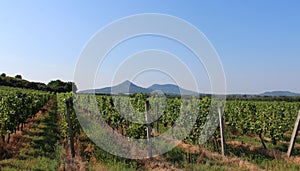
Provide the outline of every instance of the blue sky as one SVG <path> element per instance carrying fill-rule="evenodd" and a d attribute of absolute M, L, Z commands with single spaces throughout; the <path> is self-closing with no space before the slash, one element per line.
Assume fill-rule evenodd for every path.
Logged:
<path fill-rule="evenodd" d="M 90 38 L 99 30 L 115 20 L 131 15 L 143 13 L 161 13 L 175 16 L 185 20 L 192 24 L 202 31 L 213 45 L 218 53 L 222 62 L 227 82 L 227 92 L 232 93 L 258 93 L 271 90 L 288 90 L 300 93 L 300 81 L 299 77 L 300 71 L 300 31 L 300 1 L 261 1 L 257 0 L 249 1 L 208 1 L 204 2 L 192 1 L 175 1 L 168 0 L 160 1 L 156 0 L 150 1 L 133 0 L 129 1 L 108 1 L 88 2 L 62 1 L 0 1 L 0 71 L 12 76 L 20 74 L 26 79 L 48 83 L 52 79 L 72 80 L 75 66 L 81 51 Z M 173 50 L 165 45 L 164 40 L 146 37 L 139 43 L 132 41 L 132 45 L 140 45 L 136 47 L 132 46 L 128 53 L 145 48 L 161 48 L 165 50 Z M 209 91 L 209 83 L 202 67 L 189 65 L 196 75 L 199 71 L 198 80 L 203 87 L 203 91 Z M 104 68 L 99 71 L 98 75 L 111 75 L 110 65 L 115 66 L 121 62 L 114 57 L 113 51 Z M 147 74 L 134 81 L 143 86 L 149 86 L 151 82 L 142 79 L 150 78 Z M 104 77 L 96 82 L 98 86 L 108 85 Z M 153 82 L 166 83 L 170 81 L 162 76 Z M 192 63 L 188 57 L 182 57 L 186 63 Z M 188 52 L 182 52 L 175 50 L 181 56 L 187 55 Z M 190 88 L 186 82 L 185 88 Z M 157 44 L 156 40 L 162 42 Z"/>

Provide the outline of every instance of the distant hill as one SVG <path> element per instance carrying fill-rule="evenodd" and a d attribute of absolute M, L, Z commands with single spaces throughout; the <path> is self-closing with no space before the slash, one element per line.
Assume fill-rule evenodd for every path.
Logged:
<path fill-rule="evenodd" d="M 96 93 L 113 94 L 128 94 L 141 93 L 147 93 L 149 92 L 146 88 L 140 87 L 136 85 L 129 81 L 126 81 L 118 85 L 112 87 L 108 87 L 101 89 L 96 89 Z"/>
<path fill-rule="evenodd" d="M 300 94 L 298 93 L 296 93 L 288 91 L 267 91 L 269 92 L 265 92 L 261 94 L 259 95 L 261 96 L 300 96 Z"/>
<path fill-rule="evenodd" d="M 163 92 L 164 94 L 171 95 L 200 95 L 199 93 L 189 90 L 184 89 L 176 85 L 172 84 L 154 84 L 151 86 L 147 88 L 142 87 L 135 84 L 127 80 L 117 85 L 111 87 L 107 87 L 98 89 L 91 89 L 87 90 L 79 91 L 79 93 L 88 93 L 109 94 L 125 94 L 146 93 L 150 93 L 156 91 Z M 231 95 L 231 96 L 236 98 L 240 97 L 244 97 L 247 98 L 257 96 L 257 97 L 262 96 L 300 96 L 300 94 L 288 91 L 270 91 L 255 95 Z"/>
<path fill-rule="evenodd" d="M 176 95 L 180 94 L 185 95 L 194 95 L 199 94 L 193 91 L 187 90 L 179 87 L 179 86 L 171 84 L 165 84 L 163 85 L 155 84 L 149 87 L 148 88 L 148 89 L 153 91 L 157 91 L 157 90 L 165 93 L 166 94 L 172 94 Z"/>
<path fill-rule="evenodd" d="M 92 89 L 80 91 L 79 93 L 93 93 L 110 94 L 127 94 L 142 93 L 146 93 L 151 92 L 147 89 L 142 87 L 140 87 L 134 84 L 129 81 L 126 81 L 122 83 L 112 87 L 108 87 L 97 89 Z"/>
<path fill-rule="evenodd" d="M 166 94 L 173 95 L 181 95 L 179 94 L 186 95 L 197 95 L 198 93 L 188 90 L 179 87 L 179 86 L 171 84 L 165 84 L 163 85 L 155 84 L 147 88 L 144 88 L 137 85 L 127 80 L 127 81 L 112 87 L 107 87 L 99 89 L 93 89 L 80 91 L 79 93 L 90 93 L 109 94 L 126 94 L 145 93 L 150 93 L 154 91 L 158 91 L 162 92 Z"/>

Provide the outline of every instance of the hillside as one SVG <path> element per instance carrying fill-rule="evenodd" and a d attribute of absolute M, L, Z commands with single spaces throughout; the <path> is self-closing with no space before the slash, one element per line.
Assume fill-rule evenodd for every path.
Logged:
<path fill-rule="evenodd" d="M 38 82 L 31 82 L 27 80 L 23 79 L 22 78 L 20 75 L 18 75 L 14 77 L 7 76 L 4 74 L 3 73 L 0 77 L 0 85 L 3 86 L 15 87 L 22 88 L 33 89 L 37 90 L 41 90 L 45 91 L 49 90 L 49 89 L 46 84 Z"/>
<path fill-rule="evenodd" d="M 265 92 L 259 95 L 263 96 L 300 96 L 300 94 L 288 91 L 267 91 L 269 92 Z"/>
<path fill-rule="evenodd" d="M 0 86 L 5 86 L 12 87 L 29 89 L 46 91 L 59 92 L 69 92 L 77 89 L 74 83 L 72 82 L 64 82 L 60 80 L 53 80 L 51 81 L 47 84 L 39 82 L 34 82 L 23 79 L 21 75 L 17 75 L 14 77 L 8 76 L 4 73 L 3 72 L 0 76 Z"/>

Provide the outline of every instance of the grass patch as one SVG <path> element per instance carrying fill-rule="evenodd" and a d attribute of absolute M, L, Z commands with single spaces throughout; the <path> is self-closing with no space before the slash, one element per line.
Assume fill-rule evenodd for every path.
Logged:
<path fill-rule="evenodd" d="M 197 164 L 197 159 L 199 158 L 201 154 L 192 154 L 184 152 L 183 150 L 177 147 L 172 150 L 166 153 L 162 156 L 167 161 L 184 170 L 193 170 L 197 171 L 198 170 L 219 171 L 239 171 L 248 170 L 243 168 L 242 168 L 237 165 L 233 163 L 231 164 L 225 163 L 217 159 L 212 159 L 205 156 L 204 157 L 199 164 L 198 162 Z"/>
<path fill-rule="evenodd" d="M 134 160 L 128 159 L 127 159 L 113 155 L 105 151 L 98 147 L 94 146 L 95 150 L 93 154 L 93 156 L 96 160 L 96 163 L 90 162 L 89 165 L 89 170 L 101 170 L 116 171 L 114 170 L 123 171 L 133 171 L 137 169 L 138 167 L 138 162 Z M 85 158 L 87 160 L 91 159 L 83 154 L 82 154 Z M 101 165 L 103 167 L 98 167 Z M 101 168 L 104 167 L 105 169 Z"/>
<path fill-rule="evenodd" d="M 296 164 L 286 163 L 283 159 L 275 157 L 275 156 L 265 151 L 268 151 L 261 148 L 248 149 L 250 148 L 247 146 L 240 145 L 236 146 L 231 145 L 227 145 L 227 154 L 232 157 L 237 157 L 254 164 L 258 166 L 263 169 L 270 170 L 277 170 L 279 171 L 284 170 L 293 171 L 300 170 L 300 166 Z M 276 149 L 274 145 L 270 145 L 272 144 L 270 142 L 268 146 L 271 149 Z M 282 146 L 282 144 L 277 144 L 277 147 Z M 250 143 L 248 142 L 246 141 L 246 143 Z M 250 142 L 253 141 L 252 139 Z"/>

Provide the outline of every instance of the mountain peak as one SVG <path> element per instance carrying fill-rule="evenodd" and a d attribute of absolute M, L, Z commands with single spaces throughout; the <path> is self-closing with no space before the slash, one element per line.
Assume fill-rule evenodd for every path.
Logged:
<path fill-rule="evenodd" d="M 149 92 L 148 90 L 142 87 L 140 87 L 131 82 L 132 81 L 127 80 L 123 82 L 110 88 L 111 89 L 110 93 L 113 94 L 131 94 L 143 92 Z M 99 89 L 97 90 L 101 92 L 101 89 Z"/>
<path fill-rule="evenodd" d="M 128 80 L 125 80 L 125 81 L 120 84 L 134 84 L 130 81 Z"/>
<path fill-rule="evenodd" d="M 112 87 L 121 86 L 127 86 L 136 85 L 134 84 L 128 80 L 125 80 L 125 81 L 115 86 Z"/>

